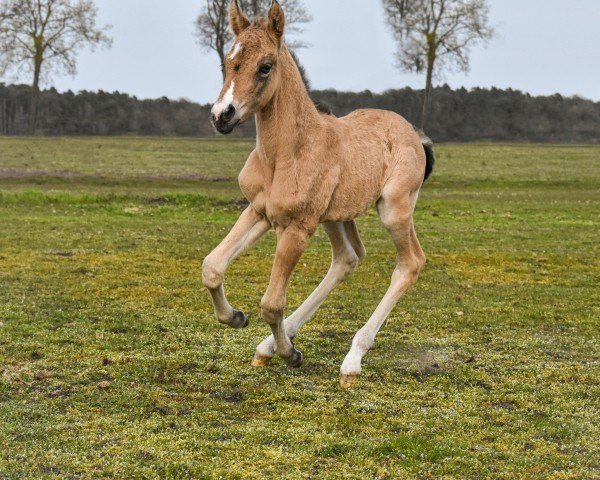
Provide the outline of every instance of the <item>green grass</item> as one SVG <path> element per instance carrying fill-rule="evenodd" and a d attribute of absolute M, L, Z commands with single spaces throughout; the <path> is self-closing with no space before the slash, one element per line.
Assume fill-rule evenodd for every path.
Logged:
<path fill-rule="evenodd" d="M 250 141 L 159 139 L 0 139 L 0 479 L 62 478 L 451 479 L 600 479 L 600 347 L 600 247 L 600 147 L 508 145 L 439 145 L 438 168 L 423 190 L 416 215 L 417 230 L 429 260 L 415 288 L 398 305 L 363 364 L 364 374 L 355 390 L 343 391 L 338 387 L 338 370 L 355 332 L 362 326 L 387 288 L 394 261 L 393 245 L 372 211 L 358 221 L 369 255 L 349 280 L 334 293 L 295 341 L 306 357 L 304 367 L 292 371 L 276 360 L 269 369 L 253 370 L 250 363 L 255 347 L 270 330 L 256 317 L 275 248 L 273 234 L 231 266 L 226 282 L 231 302 L 251 315 L 252 325 L 244 331 L 227 330 L 213 319 L 209 298 L 200 283 L 200 260 L 216 246 L 239 215 L 236 176 L 252 146 Z M 319 230 L 299 266 L 288 293 L 289 311 L 299 305 L 326 272 L 330 256 L 326 235 Z"/>

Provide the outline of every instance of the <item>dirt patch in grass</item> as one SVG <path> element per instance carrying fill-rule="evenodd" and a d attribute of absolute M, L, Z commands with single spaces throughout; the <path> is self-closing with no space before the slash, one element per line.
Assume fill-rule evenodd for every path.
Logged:
<path fill-rule="evenodd" d="M 149 175 L 141 177 L 137 177 L 138 179 L 147 180 L 173 180 L 194 181 L 219 182 L 230 182 L 236 179 L 232 177 L 222 176 L 207 175 L 201 174 L 177 174 L 175 175 Z"/>
<path fill-rule="evenodd" d="M 77 178 L 85 178 L 89 180 L 107 181 L 115 177 L 97 174 L 95 175 L 84 174 L 80 172 L 72 171 L 35 170 L 27 169 L 14 169 L 0 169 L 0 179 L 14 179 L 41 178 L 45 177 L 50 178 L 66 179 Z M 186 181 L 198 181 L 219 183 L 220 182 L 230 182 L 236 179 L 232 177 L 190 173 L 178 174 L 142 175 L 129 177 L 127 180 L 132 182 L 147 181 L 171 181 L 175 180 Z M 124 180 L 119 176 L 120 181 Z"/>
<path fill-rule="evenodd" d="M 18 169 L 0 169 L 0 179 L 12 179 L 35 178 L 39 177 L 62 178 L 73 178 L 82 176 L 80 173 L 71 171 L 60 171 L 40 170 Z"/>

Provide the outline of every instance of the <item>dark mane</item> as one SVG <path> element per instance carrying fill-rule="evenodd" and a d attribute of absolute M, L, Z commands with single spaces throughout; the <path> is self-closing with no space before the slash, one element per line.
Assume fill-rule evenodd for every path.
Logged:
<path fill-rule="evenodd" d="M 328 115 L 333 115 L 333 113 L 329 106 L 318 101 L 314 100 L 312 101 L 319 112 Z"/>
<path fill-rule="evenodd" d="M 311 91 L 311 85 L 308 76 L 304 67 L 300 62 L 297 55 L 294 51 L 290 49 L 290 53 L 293 59 L 297 66 L 301 76 L 303 82 L 310 97 Z M 313 100 L 314 105 L 319 112 L 326 115 L 333 115 L 332 111 L 330 107 L 318 101 Z"/>

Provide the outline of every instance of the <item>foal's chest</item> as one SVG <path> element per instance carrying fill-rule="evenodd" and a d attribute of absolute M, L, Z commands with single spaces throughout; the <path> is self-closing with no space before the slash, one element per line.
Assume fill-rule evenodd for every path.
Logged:
<path fill-rule="evenodd" d="M 240 181 L 240 186 L 246 198 L 251 204 L 255 211 L 267 218 L 274 226 L 278 225 L 287 226 L 291 220 L 306 210 L 305 206 L 305 202 L 292 192 L 286 193 L 277 188 L 277 185 L 267 185 L 263 182 L 247 183 Z"/>
<path fill-rule="evenodd" d="M 286 225 L 294 218 L 298 216 L 310 216 L 311 212 L 309 197 L 302 188 L 298 188 L 296 175 L 289 175 L 279 171 L 275 172 L 267 170 L 260 162 L 257 155 L 252 154 L 239 176 L 239 184 L 243 194 L 257 212 L 264 216 L 274 225 Z"/>

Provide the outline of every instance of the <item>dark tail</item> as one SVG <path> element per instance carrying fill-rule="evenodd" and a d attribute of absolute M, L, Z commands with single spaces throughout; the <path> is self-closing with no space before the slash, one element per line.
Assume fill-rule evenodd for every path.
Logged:
<path fill-rule="evenodd" d="M 435 156 L 433 148 L 433 141 L 422 132 L 419 132 L 421 137 L 422 144 L 426 155 L 426 166 L 424 178 L 424 182 L 427 180 L 433 171 L 435 163 Z"/>

